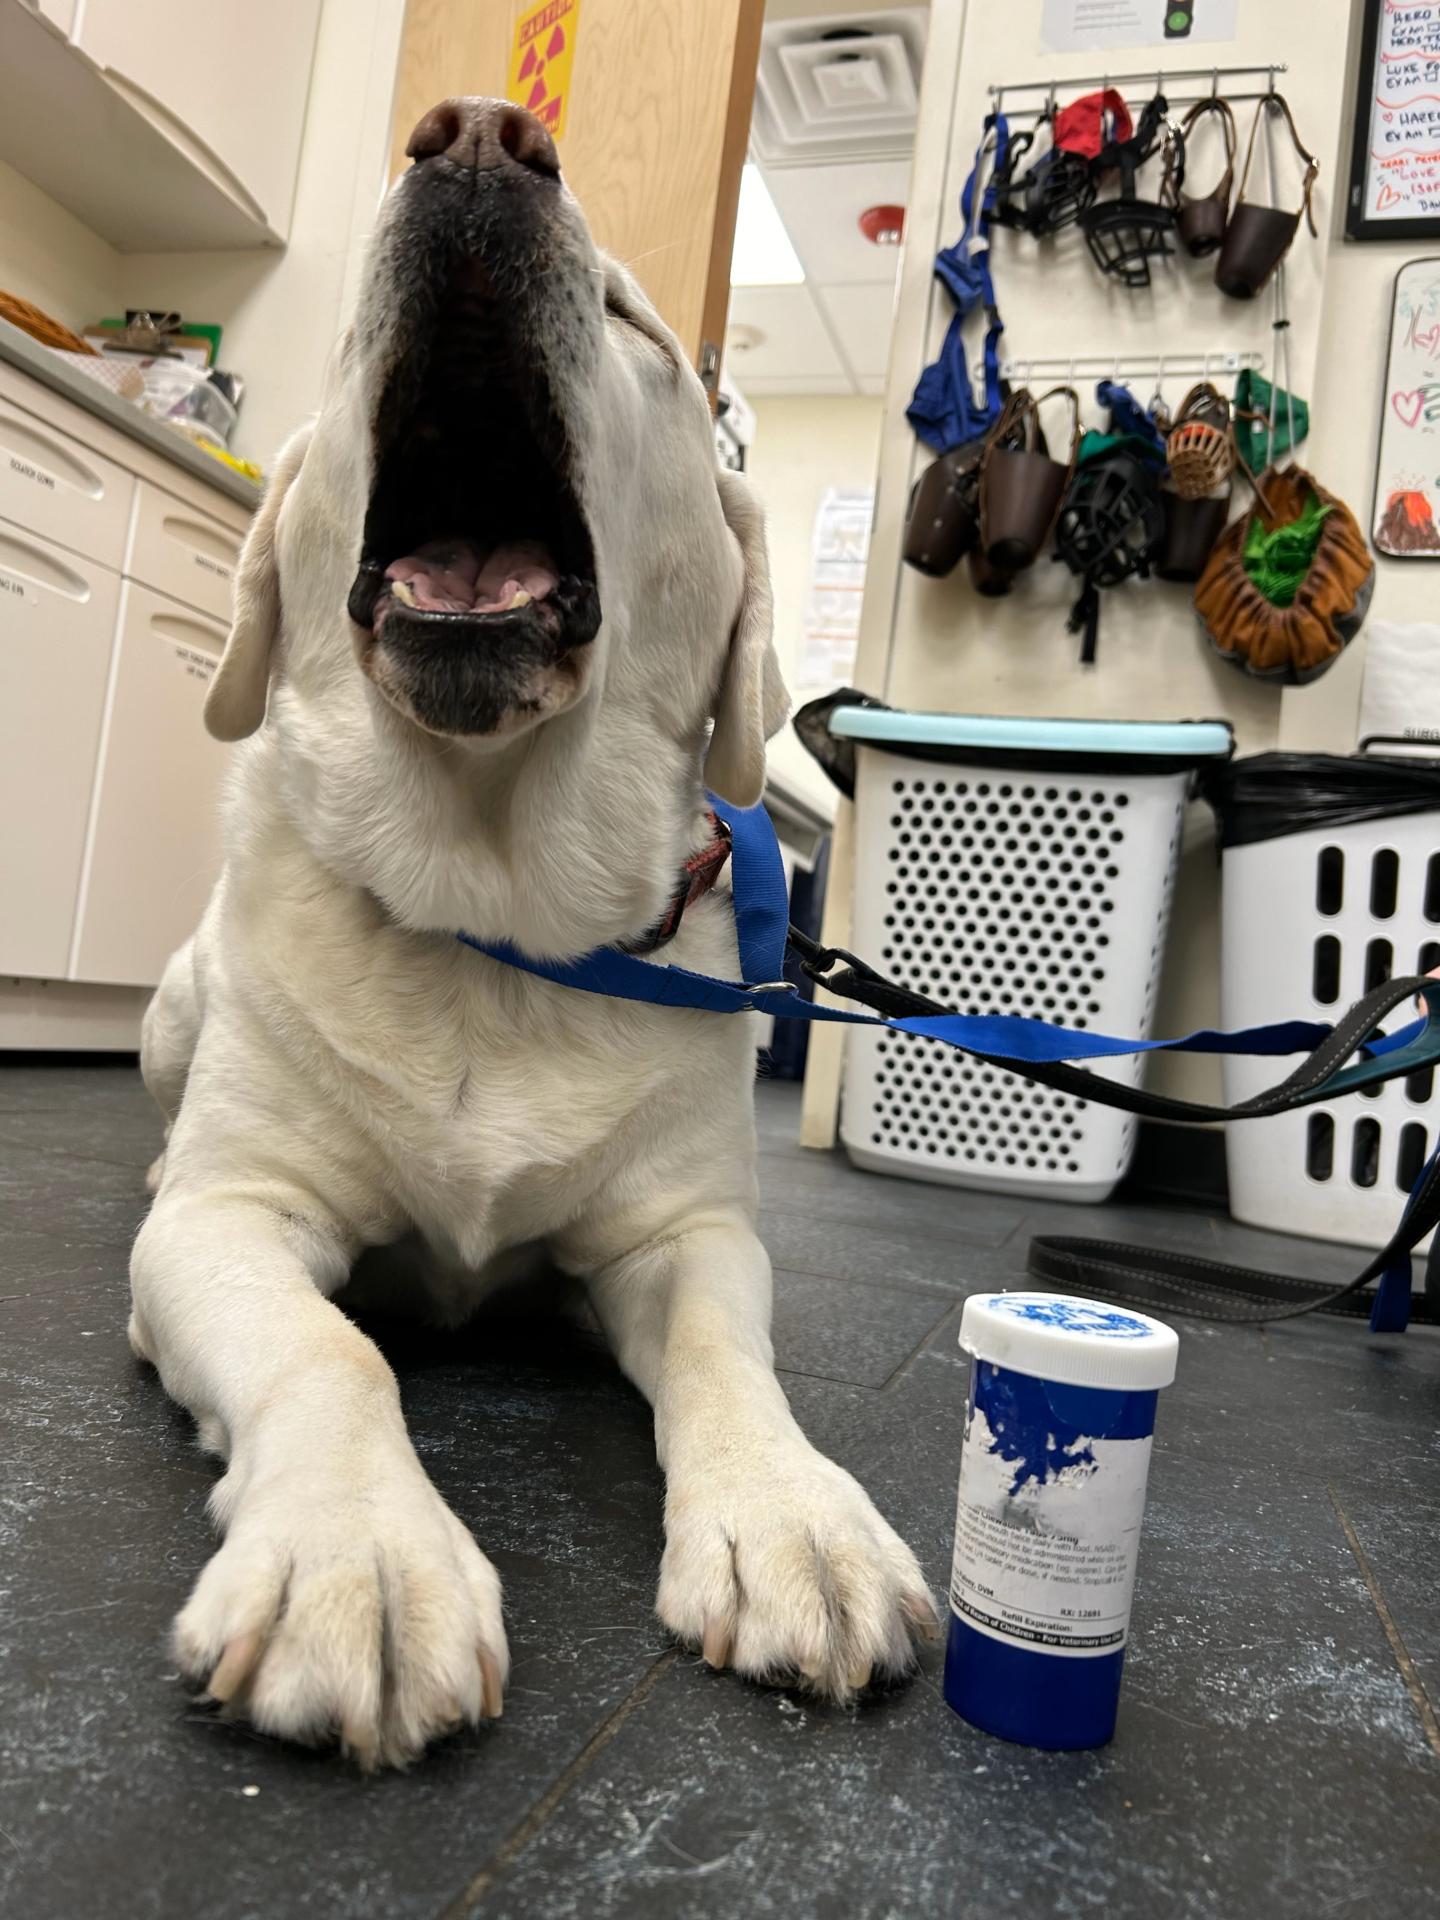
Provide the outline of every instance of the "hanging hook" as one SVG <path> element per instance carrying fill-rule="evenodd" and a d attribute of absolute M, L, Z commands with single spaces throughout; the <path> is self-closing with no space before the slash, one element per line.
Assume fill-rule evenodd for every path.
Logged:
<path fill-rule="evenodd" d="M 1058 102 L 1057 97 L 1057 89 L 1058 83 L 1052 80 L 1049 85 L 1044 118 L 1053 121 L 1056 116 Z"/>
<path fill-rule="evenodd" d="M 1218 89 L 1219 69 L 1217 67 L 1212 70 L 1212 87 L 1211 98 L 1214 99 L 1218 98 Z"/>
<path fill-rule="evenodd" d="M 1276 93 L 1275 82 L 1275 77 L 1276 69 L 1273 65 L 1268 68 L 1268 92 L 1267 99 L 1273 101 Z"/>

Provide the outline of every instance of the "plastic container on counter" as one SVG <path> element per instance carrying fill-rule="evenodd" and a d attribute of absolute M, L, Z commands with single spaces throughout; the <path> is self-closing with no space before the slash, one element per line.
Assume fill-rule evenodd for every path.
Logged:
<path fill-rule="evenodd" d="M 959 1338 L 972 1363 L 959 1480 L 945 1695 L 953 1710 L 986 1732 L 1036 1748 L 1075 1749 L 1101 1745 L 1112 1737 L 1116 1721 L 1158 1393 L 1174 1379 L 1179 1342 L 1175 1330 L 1142 1313 L 1077 1296 L 1018 1290 L 972 1296 L 965 1304 Z"/>

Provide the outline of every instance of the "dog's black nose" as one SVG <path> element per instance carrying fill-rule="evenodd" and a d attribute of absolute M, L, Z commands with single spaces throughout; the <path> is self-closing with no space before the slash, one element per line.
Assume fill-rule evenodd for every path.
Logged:
<path fill-rule="evenodd" d="M 535 115 L 516 104 L 492 98 L 468 96 L 447 99 L 426 112 L 412 133 L 405 152 L 416 162 L 442 156 L 470 168 L 490 168 L 514 164 L 546 177 L 559 178 L 559 155 L 549 132 Z"/>

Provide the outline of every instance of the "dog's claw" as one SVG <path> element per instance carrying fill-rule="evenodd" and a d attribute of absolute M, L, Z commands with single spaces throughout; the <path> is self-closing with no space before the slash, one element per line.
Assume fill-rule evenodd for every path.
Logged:
<path fill-rule="evenodd" d="M 482 1683 L 482 1715 L 488 1719 L 499 1719 L 503 1713 L 503 1688 L 499 1663 L 495 1656 L 486 1649 L 481 1648 L 478 1654 Z"/>
<path fill-rule="evenodd" d="M 380 1757 L 379 1744 L 374 1730 L 363 1724 L 346 1721 L 341 1724 L 341 1748 L 343 1753 L 352 1760 L 365 1772 L 372 1772 L 377 1769 Z"/>
<path fill-rule="evenodd" d="M 259 1660 L 264 1644 L 264 1637 L 257 1631 L 237 1636 L 227 1643 L 207 1685 L 209 1697 L 222 1705 L 229 1703 L 249 1680 Z"/>
<path fill-rule="evenodd" d="M 872 1666 L 870 1662 L 862 1662 L 851 1668 L 847 1675 L 847 1682 L 850 1688 L 856 1692 L 862 1691 L 869 1683 L 872 1672 Z"/>
<path fill-rule="evenodd" d="M 941 1621 L 929 1594 L 911 1592 L 902 1596 L 901 1608 L 906 1617 L 916 1629 L 921 1639 L 931 1644 L 937 1644 L 942 1638 Z"/>
<path fill-rule="evenodd" d="M 721 1670 L 729 1665 L 731 1653 L 731 1633 L 723 1622 L 713 1622 L 706 1625 L 702 1643 L 702 1654 L 705 1661 L 712 1669 Z"/>

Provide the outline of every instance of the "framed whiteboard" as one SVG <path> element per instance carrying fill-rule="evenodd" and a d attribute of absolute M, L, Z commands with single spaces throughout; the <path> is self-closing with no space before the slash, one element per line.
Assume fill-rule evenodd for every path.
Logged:
<path fill-rule="evenodd" d="M 1440 559 L 1440 256 L 1409 261 L 1396 275 L 1370 537 L 1378 553 L 1397 559 Z"/>
<path fill-rule="evenodd" d="M 1411 0 L 1362 0 L 1364 11 L 1346 228 L 1349 237 L 1361 241 L 1440 237 L 1440 4 Z"/>

